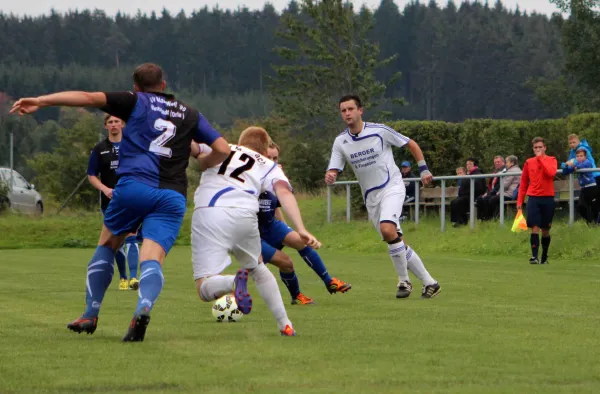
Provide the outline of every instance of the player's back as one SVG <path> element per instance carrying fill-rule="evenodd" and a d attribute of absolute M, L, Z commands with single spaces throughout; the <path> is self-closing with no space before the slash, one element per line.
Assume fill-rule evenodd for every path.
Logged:
<path fill-rule="evenodd" d="M 230 207 L 252 209 L 255 213 L 259 211 L 258 197 L 263 191 L 270 190 L 276 180 L 282 180 L 289 183 L 282 171 L 275 162 L 248 148 L 237 145 L 230 145 L 232 154 L 222 163 L 205 171 L 202 175 L 199 186 L 195 194 L 195 202 L 196 208 L 203 207 Z"/>
<path fill-rule="evenodd" d="M 190 152 L 190 146 L 192 139 L 199 140 L 204 132 L 208 130 L 212 140 L 198 142 L 205 142 L 212 143 L 218 134 L 197 110 L 189 107 L 171 95 L 159 93 L 135 92 L 128 93 L 135 96 L 128 100 L 127 104 L 132 107 L 128 116 L 123 116 L 126 126 L 123 133 L 123 138 L 120 151 L 120 165 L 117 173 L 119 177 L 128 176 L 154 187 L 175 190 L 185 195 L 187 188 L 186 169 L 188 165 Z"/>

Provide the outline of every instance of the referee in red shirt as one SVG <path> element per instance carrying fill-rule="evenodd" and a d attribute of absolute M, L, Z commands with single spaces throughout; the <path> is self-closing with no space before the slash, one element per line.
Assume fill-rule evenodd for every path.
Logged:
<path fill-rule="evenodd" d="M 524 163 L 518 194 L 517 209 L 521 209 L 526 195 L 529 196 L 526 209 L 526 222 L 531 231 L 530 241 L 532 252 L 530 264 L 547 264 L 548 250 L 550 242 L 550 229 L 555 211 L 554 188 L 554 178 L 557 172 L 557 158 L 545 154 L 547 148 L 542 137 L 536 137 L 532 141 L 535 157 L 530 158 Z M 538 252 L 540 243 L 539 234 L 540 228 L 542 232 L 542 250 L 541 263 L 538 259 Z"/>

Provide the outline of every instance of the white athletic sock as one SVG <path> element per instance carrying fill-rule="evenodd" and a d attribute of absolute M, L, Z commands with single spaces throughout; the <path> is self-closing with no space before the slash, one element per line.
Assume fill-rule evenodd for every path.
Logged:
<path fill-rule="evenodd" d="M 414 250 L 407 246 L 406 255 L 408 268 L 417 278 L 421 280 L 424 286 L 432 285 L 432 284 L 436 283 L 435 279 L 431 276 L 425 267 L 422 261 L 418 255 Z"/>
<path fill-rule="evenodd" d="M 204 279 L 200 288 L 201 296 L 204 301 L 212 301 L 217 299 L 221 297 L 226 294 L 233 292 L 234 282 L 235 276 L 228 275 L 226 276 L 220 275 L 209 277 Z"/>
<path fill-rule="evenodd" d="M 392 261 L 399 277 L 401 281 L 410 281 L 408 274 L 407 267 L 407 260 L 405 246 L 403 241 L 402 241 L 391 244 L 388 244 L 389 254 Z"/>
<path fill-rule="evenodd" d="M 250 275 L 254 280 L 257 290 L 276 320 L 279 328 L 281 330 L 285 329 L 286 325 L 290 325 L 292 328 L 292 323 L 288 318 L 277 282 L 274 276 L 264 264 L 259 264 L 256 268 L 250 271 Z"/>

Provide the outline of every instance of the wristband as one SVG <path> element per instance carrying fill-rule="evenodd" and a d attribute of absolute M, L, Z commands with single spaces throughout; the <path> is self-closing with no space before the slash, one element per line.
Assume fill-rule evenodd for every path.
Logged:
<path fill-rule="evenodd" d="M 419 160 L 417 164 L 420 172 L 428 171 L 428 167 L 425 160 Z"/>
<path fill-rule="evenodd" d="M 431 175 L 431 172 L 428 170 L 423 170 L 425 171 L 421 171 L 420 174 L 421 177 L 429 175 Z"/>

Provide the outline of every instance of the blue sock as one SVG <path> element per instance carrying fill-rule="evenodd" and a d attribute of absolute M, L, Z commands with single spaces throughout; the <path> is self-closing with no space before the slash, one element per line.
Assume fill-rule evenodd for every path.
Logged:
<path fill-rule="evenodd" d="M 280 271 L 280 277 L 283 282 L 287 288 L 293 300 L 300 294 L 299 282 L 296 275 L 294 271 L 290 272 L 284 272 Z"/>
<path fill-rule="evenodd" d="M 127 263 L 128 261 L 130 279 L 133 278 L 137 278 L 137 269 L 139 261 L 138 262 L 139 256 L 139 250 L 136 236 L 128 236 L 125 241 L 127 248 Z"/>
<path fill-rule="evenodd" d="M 299 251 L 300 255 L 310 268 L 312 268 L 323 281 L 328 286 L 332 279 L 327 270 L 325 265 L 317 252 L 313 248 L 306 246 L 305 248 Z"/>
<path fill-rule="evenodd" d="M 148 260 L 140 263 L 140 270 L 139 297 L 135 315 L 141 314 L 148 315 L 152 309 L 152 308 L 162 289 L 164 282 L 164 277 L 162 272 L 162 268 L 158 261 L 154 260 Z"/>
<path fill-rule="evenodd" d="M 98 316 L 101 304 L 106 291 L 111 282 L 114 271 L 114 267 L 113 263 L 114 257 L 114 253 L 111 248 L 104 246 L 98 246 L 88 266 L 86 285 L 86 309 L 82 317 L 90 318 Z"/>
<path fill-rule="evenodd" d="M 127 279 L 126 262 L 126 258 L 125 253 L 122 247 L 116 252 L 115 259 L 119 273 L 121 279 Z"/>

